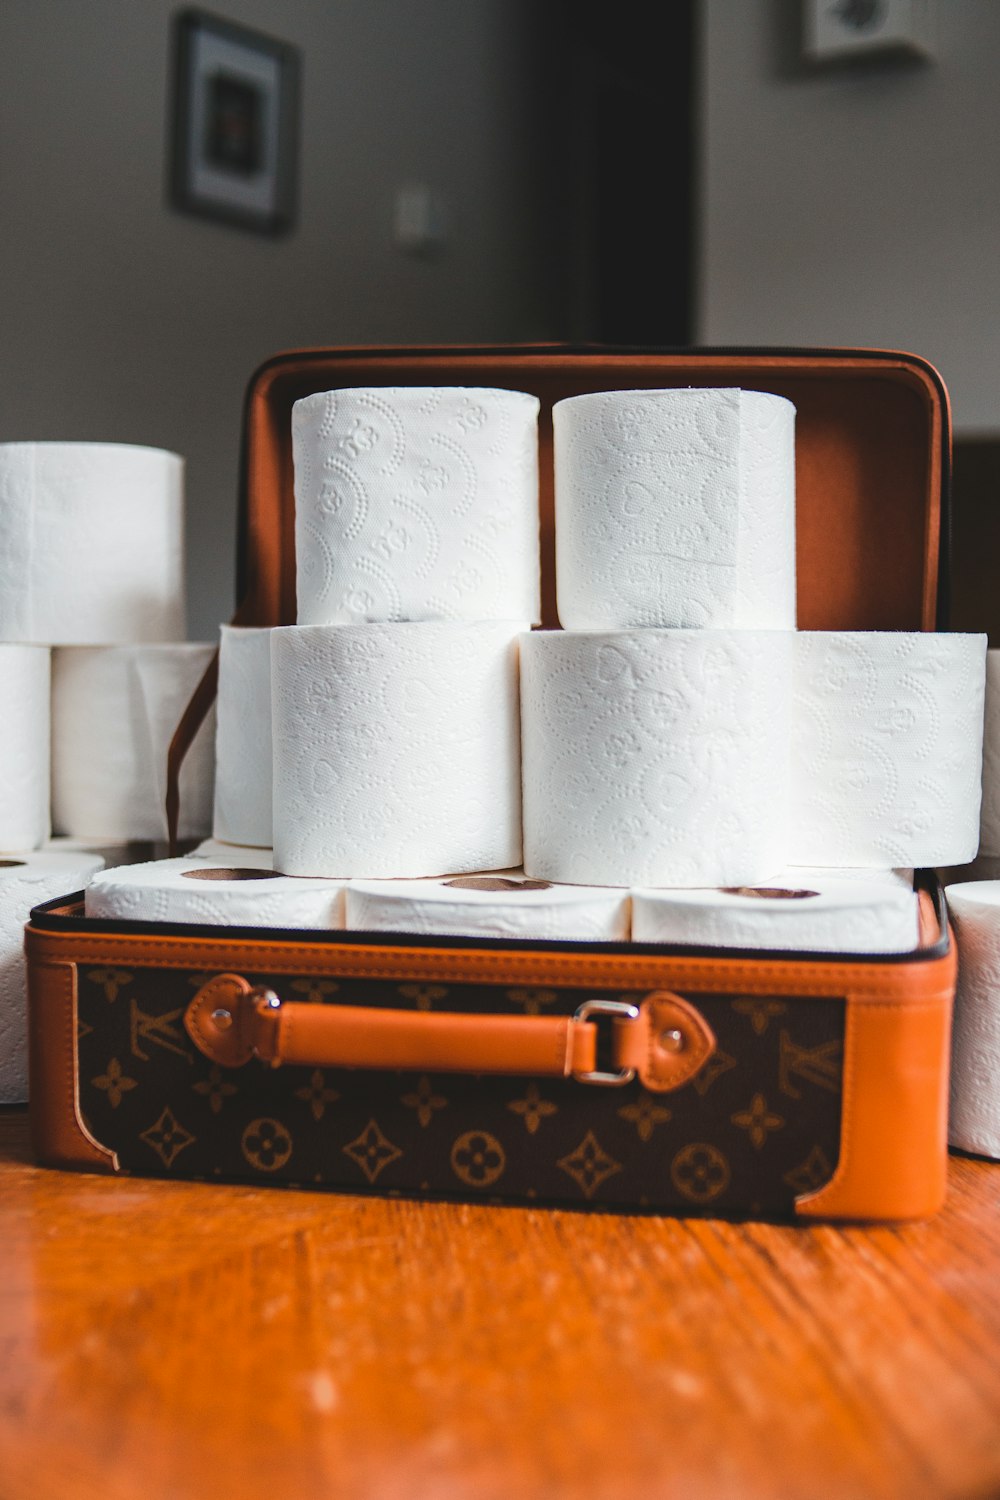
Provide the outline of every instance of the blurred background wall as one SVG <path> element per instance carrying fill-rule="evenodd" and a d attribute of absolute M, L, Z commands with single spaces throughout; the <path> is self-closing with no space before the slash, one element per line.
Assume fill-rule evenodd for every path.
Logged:
<path fill-rule="evenodd" d="M 818 70 L 802 65 L 800 0 L 701 0 L 698 136 L 697 340 L 702 343 L 887 347 L 917 352 L 939 367 L 951 394 L 956 437 L 952 537 L 952 627 L 990 631 L 992 645 L 1000 643 L 1000 334 L 993 311 L 1000 305 L 1000 201 L 994 165 L 1000 157 L 1000 98 L 995 71 L 1000 60 L 1000 6 L 993 0 L 929 0 L 931 61 L 874 58 Z"/>
<path fill-rule="evenodd" d="M 183 453 L 188 463 L 189 627 L 194 638 L 211 638 L 232 607 L 237 449 L 242 391 L 255 365 L 281 348 L 329 343 L 523 340 L 546 330 L 535 266 L 541 257 L 529 121 L 520 107 L 525 67 L 524 7 L 509 0 L 282 0 L 221 0 L 216 9 L 230 19 L 273 33 L 301 48 L 303 72 L 299 223 L 287 237 L 271 238 L 175 212 L 165 197 L 171 0 L 6 0 L 0 8 L 0 283 L 1 291 L 0 438 L 113 439 L 164 446 Z M 404 254 L 392 241 L 396 190 L 415 181 L 439 194 L 451 224 L 438 256 Z"/>
<path fill-rule="evenodd" d="M 190 634 L 208 639 L 232 606 L 237 445 L 242 391 L 255 364 L 280 348 L 328 343 L 568 340 L 653 343 L 879 345 L 911 349 L 938 364 L 952 392 L 959 441 L 955 555 L 977 618 L 997 593 L 987 563 L 1000 550 L 1000 342 L 991 315 L 1000 298 L 1000 201 L 992 183 L 1000 139 L 1000 7 L 995 0 L 932 0 L 936 36 L 932 63 L 885 62 L 815 71 L 801 63 L 799 0 L 617 0 L 379 0 L 217 0 L 221 15 L 277 35 L 301 49 L 303 76 L 298 224 L 276 239 L 177 213 L 166 201 L 171 0 L 6 0 L 0 11 L 0 285 L 3 289 L 0 438 L 116 439 L 173 447 L 188 459 Z M 426 185 L 443 211 L 444 239 L 433 254 L 412 254 L 393 240 L 395 196 L 410 184 Z"/>
<path fill-rule="evenodd" d="M 1000 426 L 1000 340 L 989 327 L 989 311 L 1000 304 L 1000 199 L 991 165 L 1000 158 L 1000 6 L 993 0 L 936 0 L 932 7 L 934 36 L 931 62 L 885 61 L 810 72 L 797 56 L 796 5 L 768 0 L 707 0 L 703 7 L 703 70 L 700 108 L 702 213 L 697 322 L 700 341 L 754 344 L 873 345 L 917 351 L 941 368 L 951 391 L 959 431 L 990 430 Z"/>

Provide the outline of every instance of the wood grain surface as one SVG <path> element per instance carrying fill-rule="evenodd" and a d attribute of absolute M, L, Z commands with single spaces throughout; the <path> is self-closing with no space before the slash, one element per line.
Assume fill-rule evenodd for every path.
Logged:
<path fill-rule="evenodd" d="M 0 1500 L 258 1500 L 309 1496 L 421 1500 L 622 1497 L 980 1497 L 1000 1495 L 1000 1166 L 956 1157 L 951 1164 L 949 1204 L 935 1222 L 901 1227 L 790 1227 L 396 1200 L 65 1174 L 31 1164 L 24 1111 L 0 1110 Z"/>

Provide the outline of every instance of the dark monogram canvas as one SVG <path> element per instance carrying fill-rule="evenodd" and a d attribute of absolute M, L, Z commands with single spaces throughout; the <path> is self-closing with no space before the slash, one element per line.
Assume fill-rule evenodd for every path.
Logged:
<path fill-rule="evenodd" d="M 255 1060 L 235 1071 L 213 1065 L 194 1048 L 183 1027 L 183 1010 L 209 975 L 148 968 L 79 968 L 79 1099 L 86 1124 L 99 1143 L 117 1152 L 123 1169 L 138 1174 L 244 1180 L 392 1192 L 782 1217 L 792 1214 L 795 1198 L 830 1180 L 839 1152 L 844 1002 L 828 998 L 687 994 L 716 1034 L 717 1050 L 693 1081 L 670 1094 L 648 1093 L 637 1081 L 616 1089 L 571 1080 L 267 1067 Z M 289 1001 L 467 1012 L 566 1014 L 591 998 L 632 999 L 617 991 L 519 988 L 247 974 Z"/>

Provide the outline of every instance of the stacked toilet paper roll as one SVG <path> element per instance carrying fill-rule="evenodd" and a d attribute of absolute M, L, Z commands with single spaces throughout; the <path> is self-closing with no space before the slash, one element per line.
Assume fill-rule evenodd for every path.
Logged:
<path fill-rule="evenodd" d="M 521 872 L 512 870 L 434 880 L 350 882 L 346 895 L 346 926 L 352 930 L 533 939 L 599 941 L 626 941 L 629 936 L 629 894 L 621 889 L 562 886 L 530 879 Z"/>
<path fill-rule="evenodd" d="M 979 839 L 985 635 L 914 633 L 801 632 L 794 637 L 795 680 L 790 863 L 835 866 L 925 866 L 960 864 L 974 857 Z"/>
<path fill-rule="evenodd" d="M 952 1041 L 951 1090 L 948 1139 L 953 1146 L 1000 1159 L 1000 880 L 949 885 L 946 894 L 959 949 L 959 968 Z"/>
<path fill-rule="evenodd" d="M 216 765 L 213 832 L 215 839 L 230 844 L 268 848 L 272 845 L 272 769 L 270 629 L 223 626 L 221 632 L 217 710 Z"/>
<path fill-rule="evenodd" d="M 99 856 L 76 852 L 30 851 L 0 856 L 0 1103 L 21 1103 L 28 1098 L 27 1008 L 24 948 L 24 926 L 33 907 L 45 901 L 77 890 L 104 862 Z"/>
<path fill-rule="evenodd" d="M 1 644 L 0 649 L 0 701 L 3 705 L 4 734 L 0 738 L 0 849 L 36 849 L 49 837 L 50 825 L 50 652 L 46 647 L 18 644 Z"/>
<path fill-rule="evenodd" d="M 70 647 L 53 652 L 53 726 L 52 801 L 54 830 L 71 836 L 109 840 L 164 839 L 167 835 L 165 807 L 167 749 L 180 718 L 214 651 L 210 645 L 186 644 L 96 648 Z M 214 712 L 205 722 L 185 760 L 181 776 L 181 838 L 201 837 L 211 828 L 214 766 Z"/>
<path fill-rule="evenodd" d="M 537 398 L 517 391 L 467 388 L 386 387 L 337 390 L 308 396 L 293 406 L 292 437 L 295 477 L 298 624 L 378 622 L 437 619 L 539 619 Z"/>
<path fill-rule="evenodd" d="M 841 877 L 834 871 L 825 872 L 821 878 L 805 878 L 807 871 L 788 869 L 763 886 L 707 890 L 633 890 L 633 941 L 758 950 L 780 950 L 809 952 L 898 953 L 915 949 L 919 936 L 917 894 L 900 882 L 877 878 L 877 872 L 870 872 L 868 879 Z"/>
<path fill-rule="evenodd" d="M 152 448 L 124 444 L 15 442 L 0 445 L 0 640 L 64 644 L 85 644 L 172 641 L 184 636 L 183 525 L 183 461 L 175 454 Z"/>
<path fill-rule="evenodd" d="M 272 706 L 274 770 L 274 866 L 290 875 L 413 877 L 481 871 L 518 865 L 521 855 L 516 638 L 524 627 L 512 622 L 437 622 L 403 624 L 285 627 L 272 632 Z"/>
<path fill-rule="evenodd" d="M 722 885 L 749 884 L 767 878 L 786 864 L 789 660 L 792 636 L 782 632 L 648 630 L 606 633 L 541 632 L 522 638 L 522 718 L 525 870 L 531 877 L 582 884 Z"/>
<path fill-rule="evenodd" d="M 297 928 L 344 928 L 344 882 L 319 879 L 292 879 L 270 870 L 249 866 L 217 865 L 207 860 L 188 857 L 108 870 L 94 877 L 86 888 L 86 916 L 122 920 Z"/>
<path fill-rule="evenodd" d="M 607 630 L 633 627 L 793 629 L 796 621 L 794 437 L 795 407 L 781 396 L 736 389 L 603 391 L 570 398 L 554 406 L 558 612 L 564 628 Z"/>

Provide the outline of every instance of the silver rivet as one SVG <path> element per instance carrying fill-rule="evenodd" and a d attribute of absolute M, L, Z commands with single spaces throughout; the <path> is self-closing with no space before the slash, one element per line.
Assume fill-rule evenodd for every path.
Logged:
<path fill-rule="evenodd" d="M 219 1030 L 226 1030 L 230 1028 L 233 1022 L 233 1017 L 230 1011 L 223 1008 L 219 1008 L 211 1013 L 211 1018 Z"/>
<path fill-rule="evenodd" d="M 273 990 L 265 986 L 258 986 L 250 992 L 250 999 L 257 1003 L 262 1005 L 269 1009 L 276 1010 L 281 1009 L 282 1001 Z"/>
<path fill-rule="evenodd" d="M 684 1048 L 685 1042 L 683 1033 L 678 1029 L 668 1029 L 660 1033 L 659 1040 L 659 1045 L 664 1051 L 679 1052 Z"/>

